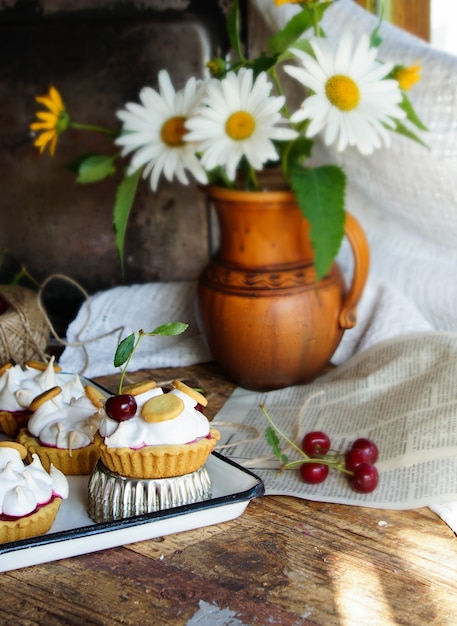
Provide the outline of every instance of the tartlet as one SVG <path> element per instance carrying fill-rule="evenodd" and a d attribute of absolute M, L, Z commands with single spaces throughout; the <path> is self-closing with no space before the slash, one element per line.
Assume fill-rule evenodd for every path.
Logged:
<path fill-rule="evenodd" d="M 105 414 L 102 418 L 94 442 L 100 450 L 100 458 L 89 480 L 89 513 L 97 521 L 104 521 L 155 511 L 203 500 L 211 497 L 211 480 L 205 465 L 220 436 L 219 432 L 211 426 L 200 409 L 208 403 L 203 395 L 179 381 L 174 381 L 171 390 L 166 390 L 151 384 L 148 389 L 129 389 L 136 399 L 137 411 L 130 419 L 119 422 Z"/>
<path fill-rule="evenodd" d="M 34 398 L 44 391 L 56 385 L 56 375 L 61 369 L 52 359 L 47 363 L 33 360 L 25 362 L 24 367 L 18 364 L 14 365 L 9 361 L 0 367 L 0 431 L 12 438 L 16 437 L 21 428 L 26 426 L 33 411 L 30 406 Z"/>
<path fill-rule="evenodd" d="M 97 430 L 101 415 L 102 394 L 97 392 L 93 386 L 84 387 L 77 375 L 68 378 L 62 387 L 58 385 L 41 394 L 32 403 L 33 411 L 26 428 L 21 429 L 16 440 L 27 448 L 29 456 L 37 453 L 47 471 L 52 464 L 67 475 L 87 475 L 91 473 L 99 457 L 99 448 L 94 442 L 94 436 Z"/>
<path fill-rule="evenodd" d="M 45 534 L 51 529 L 62 501 L 68 497 L 68 481 L 62 472 L 52 466 L 49 473 L 44 469 L 38 456 L 34 455 L 30 464 L 24 464 L 27 451 L 19 444 L 15 442 L 0 442 L 0 543 L 15 541 Z"/>

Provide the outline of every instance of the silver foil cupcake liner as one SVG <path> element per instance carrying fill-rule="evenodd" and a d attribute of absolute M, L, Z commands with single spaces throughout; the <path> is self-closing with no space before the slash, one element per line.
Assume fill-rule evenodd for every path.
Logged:
<path fill-rule="evenodd" d="M 194 472 L 182 476 L 158 479 L 140 479 L 124 477 L 112 472 L 99 460 L 89 478 L 88 491 L 88 508 L 89 516 L 97 523 L 113 521 L 137 515 L 164 510 L 191 503 L 203 501 L 211 498 L 212 486 L 209 474 L 205 466 Z"/>

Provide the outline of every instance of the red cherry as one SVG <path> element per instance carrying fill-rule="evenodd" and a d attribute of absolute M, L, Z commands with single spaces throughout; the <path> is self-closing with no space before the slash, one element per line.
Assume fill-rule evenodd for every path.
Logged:
<path fill-rule="evenodd" d="M 369 463 L 362 463 L 355 468 L 353 476 L 350 478 L 350 482 L 355 491 L 362 493 L 369 493 L 375 490 L 378 484 L 378 480 L 379 476 L 377 468 L 373 465 Z"/>
<path fill-rule="evenodd" d="M 330 447 L 330 440 L 328 436 L 324 432 L 318 431 L 314 431 L 308 433 L 303 437 L 301 446 L 303 451 L 309 456 L 312 457 L 316 455 L 324 455 L 329 451 Z"/>
<path fill-rule="evenodd" d="M 134 396 L 127 394 L 120 394 L 118 395 L 109 397 L 106 401 L 105 408 L 107 415 L 112 419 L 118 422 L 126 421 L 135 415 L 137 408 L 137 404 Z"/>
<path fill-rule="evenodd" d="M 321 463 L 303 463 L 300 467 L 300 474 L 303 481 L 309 484 L 318 484 L 324 481 L 327 477 L 329 473 L 329 466 L 325 464 Z"/>
<path fill-rule="evenodd" d="M 362 449 L 352 448 L 345 453 L 345 468 L 350 471 L 354 471 L 356 467 L 362 463 L 369 463 L 372 461 L 366 451 Z"/>
<path fill-rule="evenodd" d="M 369 458 L 369 462 L 373 463 L 373 464 L 377 461 L 378 457 L 378 449 L 375 443 L 371 440 L 367 438 L 359 438 L 351 445 L 352 449 L 357 449 L 365 451 Z"/>

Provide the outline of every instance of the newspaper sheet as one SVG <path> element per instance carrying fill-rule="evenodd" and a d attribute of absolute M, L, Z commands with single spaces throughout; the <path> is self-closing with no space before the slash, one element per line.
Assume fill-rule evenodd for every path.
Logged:
<path fill-rule="evenodd" d="M 457 501 L 457 333 L 427 332 L 386 341 L 354 357 L 313 383 L 267 392 L 252 392 L 238 387 L 215 418 L 222 436 L 218 450 L 235 461 L 252 470 L 264 480 L 267 495 L 289 495 L 312 500 L 389 509 L 405 509 Z M 316 485 L 308 485 L 301 481 L 298 470 L 279 471 L 279 464 L 264 436 L 268 423 L 259 406 L 260 402 L 264 405 L 277 427 L 297 444 L 307 431 L 324 430 L 329 436 L 334 450 L 346 450 L 357 437 L 366 436 L 375 441 L 380 453 L 376 464 L 379 471 L 379 485 L 372 494 L 359 494 L 352 490 L 347 479 L 341 472 L 331 470 L 326 482 Z M 290 447 L 286 452 L 290 460 L 300 457 Z"/>

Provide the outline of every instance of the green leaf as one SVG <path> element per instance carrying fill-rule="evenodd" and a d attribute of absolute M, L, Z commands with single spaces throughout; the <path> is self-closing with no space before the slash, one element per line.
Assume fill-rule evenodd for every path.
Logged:
<path fill-rule="evenodd" d="M 295 43 L 300 36 L 313 25 L 310 13 L 306 10 L 302 10 L 291 18 L 284 27 L 284 28 L 273 35 L 268 39 L 268 50 L 271 55 L 276 55 L 281 54 Z"/>
<path fill-rule="evenodd" d="M 124 248 L 125 236 L 130 212 L 136 192 L 141 172 L 141 168 L 130 176 L 126 176 L 120 184 L 117 190 L 113 216 L 113 224 L 115 232 L 115 241 L 121 264 L 122 274 L 124 273 Z"/>
<path fill-rule="evenodd" d="M 300 50 L 306 53 L 315 58 L 315 54 L 308 39 L 299 39 L 294 43 L 292 47 L 296 49 Z M 286 61 L 297 57 L 287 49 L 278 57 L 280 62 Z"/>
<path fill-rule="evenodd" d="M 425 147 L 429 148 L 425 142 L 417 135 L 414 133 L 398 120 L 395 120 L 396 125 L 393 130 L 397 133 L 410 139 L 415 141 Z"/>
<path fill-rule="evenodd" d="M 268 426 L 265 431 L 265 437 L 267 442 L 271 447 L 274 455 L 280 460 L 282 464 L 286 464 L 288 461 L 288 457 L 281 451 L 280 446 L 280 442 L 275 430 L 272 426 Z"/>
<path fill-rule="evenodd" d="M 309 169 L 295 164 L 290 173 L 292 188 L 296 196 L 298 204 L 304 216 L 310 223 L 310 236 L 314 254 L 314 263 L 318 280 L 327 274 L 333 261 L 337 254 L 344 236 L 345 210 L 345 198 L 346 176 L 340 167 L 330 165 Z"/>
<path fill-rule="evenodd" d="M 291 171 L 296 164 L 299 168 L 300 161 L 304 158 L 310 157 L 314 143 L 313 140 L 307 138 L 303 136 L 300 136 L 288 144 L 290 148 L 287 154 L 287 170 Z"/>
<path fill-rule="evenodd" d="M 159 326 L 149 333 L 146 334 L 152 335 L 169 336 L 173 336 L 178 335 L 185 331 L 188 327 L 188 324 L 180 322 L 174 322 L 172 323 L 167 323 Z"/>
<path fill-rule="evenodd" d="M 133 333 L 122 340 L 117 347 L 114 358 L 114 366 L 118 367 L 124 364 L 128 359 L 133 352 L 134 348 L 135 338 L 135 333 Z"/>
<path fill-rule="evenodd" d="M 278 60 L 278 55 L 272 56 L 268 56 L 264 54 L 266 53 L 261 53 L 258 58 L 253 61 L 252 66 L 255 78 L 262 72 L 267 72 L 277 64 Z"/>
<path fill-rule="evenodd" d="M 239 24 L 240 20 L 239 15 L 239 0 L 234 0 L 231 8 L 227 18 L 227 31 L 230 43 L 231 48 L 236 54 L 240 58 L 244 58 L 242 51 L 240 39 L 240 28 Z"/>
<path fill-rule="evenodd" d="M 95 183 L 115 174 L 116 170 L 114 163 L 118 155 L 111 155 L 109 156 L 97 154 L 93 154 L 84 157 L 79 160 L 76 182 L 82 184 Z"/>
<path fill-rule="evenodd" d="M 405 111 L 407 115 L 407 119 L 419 129 L 425 131 L 429 130 L 423 123 L 418 116 L 414 109 L 412 104 L 405 93 L 403 93 L 403 98 L 400 107 Z"/>
<path fill-rule="evenodd" d="M 281 55 L 290 47 L 296 45 L 298 39 L 302 36 L 304 32 L 311 28 L 322 19 L 323 14 L 331 3 L 325 3 L 312 8 L 304 6 L 301 12 L 294 14 L 281 31 L 279 31 L 270 37 L 268 41 L 268 50 L 271 55 Z"/>

